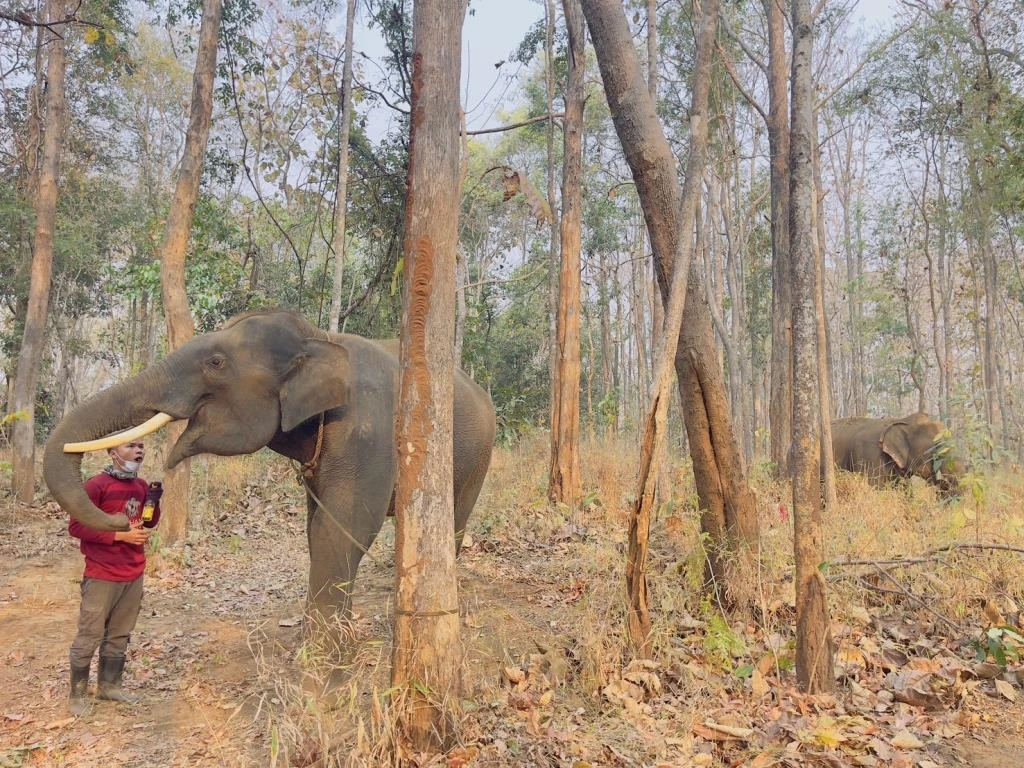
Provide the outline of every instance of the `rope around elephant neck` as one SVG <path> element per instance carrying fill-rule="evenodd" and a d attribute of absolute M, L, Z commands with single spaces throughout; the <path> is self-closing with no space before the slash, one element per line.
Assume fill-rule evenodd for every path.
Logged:
<path fill-rule="evenodd" d="M 326 412 L 321 412 L 320 417 L 316 443 L 313 457 L 310 461 L 302 463 L 298 471 L 300 474 L 300 479 L 307 480 L 313 478 L 319 461 L 323 443 L 325 419 Z"/>

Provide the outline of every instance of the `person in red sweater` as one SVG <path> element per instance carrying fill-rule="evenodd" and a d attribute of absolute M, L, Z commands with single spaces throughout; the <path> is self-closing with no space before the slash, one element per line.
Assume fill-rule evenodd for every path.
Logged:
<path fill-rule="evenodd" d="M 140 611 L 146 562 L 145 545 L 160 516 L 159 498 L 161 491 L 158 486 L 150 490 L 145 481 L 138 477 L 138 470 L 145 456 L 145 446 L 140 440 L 108 449 L 112 463 L 85 483 L 86 493 L 95 505 L 108 514 L 125 514 L 132 525 L 128 531 L 96 531 L 72 519 L 69 526 L 69 533 L 80 540 L 80 549 L 85 558 L 85 567 L 81 585 L 81 607 L 77 634 L 70 648 L 70 711 L 77 716 L 88 714 L 92 709 L 87 693 L 92 656 L 99 649 L 97 698 L 135 704 L 139 698 L 122 689 L 122 679 L 128 642 Z M 143 509 L 147 499 L 147 491 L 154 506 L 151 520 L 143 521 Z"/>

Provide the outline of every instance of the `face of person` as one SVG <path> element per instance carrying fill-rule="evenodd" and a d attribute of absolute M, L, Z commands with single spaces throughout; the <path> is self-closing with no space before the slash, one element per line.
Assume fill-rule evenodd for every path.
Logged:
<path fill-rule="evenodd" d="M 127 471 L 136 471 L 141 464 L 145 456 L 145 447 L 143 441 L 134 441 L 116 447 L 110 450 L 110 454 L 116 466 Z"/>

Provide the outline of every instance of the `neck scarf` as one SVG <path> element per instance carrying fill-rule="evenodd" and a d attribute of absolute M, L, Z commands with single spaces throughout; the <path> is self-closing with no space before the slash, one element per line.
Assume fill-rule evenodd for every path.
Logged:
<path fill-rule="evenodd" d="M 130 472 L 117 468 L 112 463 L 103 469 L 103 472 L 119 480 L 131 480 L 137 478 L 137 472 Z"/>

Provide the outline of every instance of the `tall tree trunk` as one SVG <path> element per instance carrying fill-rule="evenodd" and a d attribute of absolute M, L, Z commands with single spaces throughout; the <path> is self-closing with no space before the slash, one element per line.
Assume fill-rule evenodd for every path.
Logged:
<path fill-rule="evenodd" d="M 552 502 L 566 504 L 574 510 L 581 495 L 579 451 L 580 382 L 580 297 L 581 269 L 583 118 L 585 95 L 585 31 L 579 0 L 563 0 L 563 8 L 569 39 L 567 81 L 563 127 L 563 172 L 561 201 L 559 300 L 557 316 L 557 353 L 553 411 L 557 411 L 557 429 L 552 429 L 548 496 Z"/>
<path fill-rule="evenodd" d="M 815 188 L 812 169 L 814 148 L 813 119 L 814 98 L 811 63 L 813 46 L 812 21 L 809 0 L 793 0 L 792 12 L 793 48 L 790 155 L 791 178 L 789 224 L 793 296 L 793 442 L 790 458 L 793 482 L 794 544 L 796 579 L 797 643 L 796 652 L 797 678 L 803 689 L 813 693 L 830 691 L 834 686 L 831 641 L 825 579 L 819 567 L 823 560 L 821 541 L 821 502 L 819 486 L 820 439 L 818 328 L 818 274 L 813 215 Z"/>
<path fill-rule="evenodd" d="M 42 154 L 34 200 L 35 225 L 29 297 L 10 410 L 21 415 L 14 421 L 12 433 L 12 491 L 19 502 L 27 504 L 33 501 L 35 482 L 35 400 L 47 321 L 52 269 L 60 161 L 65 123 L 66 99 L 65 95 L 66 45 L 64 37 L 48 28 L 39 38 L 48 48 L 46 75 L 46 96 Z M 46 17 L 51 23 L 65 17 L 65 0 L 47 0 Z"/>
<path fill-rule="evenodd" d="M 756 551 L 758 543 L 756 510 L 732 427 L 726 395 L 714 345 L 709 311 L 702 297 L 701 282 L 692 261 L 689 266 L 687 297 L 675 360 L 700 504 L 706 518 L 714 518 L 726 534 L 723 538 L 712 531 L 711 550 L 736 553 L 740 556 L 730 559 L 739 565 L 749 564 L 745 554 Z M 583 7 L 591 33 L 616 131 L 633 175 L 649 231 L 662 296 L 667 302 L 675 261 L 682 248 L 682 239 L 693 236 L 681 230 L 682 195 L 674 165 L 674 158 L 654 110 L 654 104 L 645 86 L 622 5 L 616 0 L 583 0 Z M 726 581 L 715 581 L 721 587 Z"/>
<path fill-rule="evenodd" d="M 334 332 L 340 332 L 340 318 L 342 307 L 343 282 L 346 252 L 346 230 L 348 163 L 348 148 L 353 105 L 352 98 L 353 64 L 353 33 L 357 0 L 347 0 L 345 47 L 340 105 L 337 175 L 337 187 L 334 214 L 334 229 L 332 241 L 332 249 L 335 256 L 335 261 L 329 321 L 329 329 Z"/>
<path fill-rule="evenodd" d="M 168 335 L 168 351 L 173 352 L 194 337 L 194 325 L 185 288 L 185 269 L 189 235 L 199 195 L 205 153 L 210 130 L 218 38 L 222 14 L 222 0 L 204 0 L 198 50 L 194 72 L 189 124 L 177 181 L 160 252 L 162 295 Z M 187 532 L 190 479 L 190 460 L 186 459 L 164 475 L 165 494 L 162 501 L 161 535 L 164 542 L 172 545 L 183 540 Z M 180 422 L 169 426 L 167 433 L 168 445 L 174 444 L 186 426 Z"/>
<path fill-rule="evenodd" d="M 392 685 L 405 695 L 399 714 L 402 735 L 416 752 L 448 749 L 457 735 L 461 659 L 453 523 L 453 415 L 455 284 L 455 256 L 458 240 L 461 33 L 466 3 L 447 0 L 418 0 L 414 5 L 411 128 L 404 248 L 402 328 L 400 351 L 400 400 L 396 423 L 399 465 L 396 495 L 396 599 Z"/>
<path fill-rule="evenodd" d="M 770 457 L 780 477 L 787 474 L 787 460 L 792 430 L 792 330 L 791 326 L 790 253 L 788 225 L 789 197 L 789 134 L 787 86 L 787 54 L 785 42 L 785 19 L 781 0 L 763 0 L 767 19 L 769 51 L 769 96 L 768 131 L 770 167 L 772 259 L 772 310 L 771 379 L 769 408 L 770 444 Z"/>

